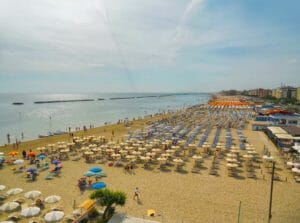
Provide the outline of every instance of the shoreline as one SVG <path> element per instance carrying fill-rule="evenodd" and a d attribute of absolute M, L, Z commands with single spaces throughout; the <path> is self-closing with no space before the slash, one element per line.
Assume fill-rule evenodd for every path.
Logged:
<path fill-rule="evenodd" d="M 71 132 L 75 138 L 77 136 L 82 137 L 93 134 L 98 134 L 106 135 L 110 133 L 113 129 L 117 128 L 121 128 L 122 131 L 132 130 L 132 126 L 134 131 L 139 128 L 141 123 L 146 122 L 151 122 L 161 118 L 164 118 L 170 115 L 181 111 L 183 109 L 177 109 L 179 110 L 169 112 L 152 114 L 141 117 L 136 117 L 131 120 L 125 121 L 118 123 L 110 123 L 91 128 L 87 128 L 86 132 L 85 130 L 74 131 L 70 131 L 70 133 L 65 133 L 65 134 L 49 136 L 41 138 L 29 139 L 30 140 L 21 141 L 18 148 L 14 148 L 15 143 L 7 144 L 0 145 L 0 151 L 8 151 L 14 149 L 18 150 L 25 149 L 28 147 L 38 147 L 43 144 L 54 143 L 58 141 L 68 141 L 72 139 Z M 126 127 L 126 123 L 128 123 L 130 127 Z"/>
<path fill-rule="evenodd" d="M 8 140 L 12 144 L 16 142 L 23 142 L 36 139 L 40 136 L 47 136 L 62 132 L 69 132 L 69 127 L 73 131 L 79 127 L 80 129 L 85 125 L 88 129 L 92 124 L 92 127 L 105 125 L 105 122 L 112 123 L 116 123 L 119 119 L 124 120 L 128 118 L 130 119 L 147 115 L 177 110 L 201 103 L 206 103 L 209 99 L 210 94 L 206 93 L 187 93 L 183 94 L 179 93 L 169 94 L 175 98 L 187 95 L 195 95 L 188 97 L 184 97 L 180 100 L 174 103 L 167 98 L 160 101 L 159 97 L 166 95 L 161 92 L 156 94 L 133 94 L 136 100 L 136 102 L 128 102 L 133 100 L 128 100 L 125 94 L 105 95 L 85 95 L 85 99 L 94 101 L 74 102 L 82 99 L 74 97 L 63 99 L 65 97 L 61 95 L 60 99 L 55 100 L 55 97 L 46 96 L 42 97 L 24 96 L 25 97 L 17 96 L 13 98 L 8 97 L 7 103 L 10 104 L 11 100 L 15 101 L 19 100 L 24 102 L 24 107 L 13 107 L 11 112 L 3 110 L 3 117 L 7 118 L 7 122 L 5 122 L 1 128 L 2 135 L 0 139 L 0 146 L 8 144 Z M 104 105 L 96 103 L 96 101 L 100 102 L 104 101 Z M 43 104 L 35 104 L 34 101 L 41 102 Z M 111 97 L 120 99 L 114 99 L 110 100 Z M 88 109 L 84 111 L 86 105 Z M 61 113 L 66 118 L 62 118 Z M 36 112 L 37 117 L 33 116 Z M 127 100 L 121 100 L 125 97 Z M 146 101 L 151 98 L 150 102 Z M 132 106 L 137 106 L 136 109 Z M 72 98 L 77 100 L 71 100 Z"/>

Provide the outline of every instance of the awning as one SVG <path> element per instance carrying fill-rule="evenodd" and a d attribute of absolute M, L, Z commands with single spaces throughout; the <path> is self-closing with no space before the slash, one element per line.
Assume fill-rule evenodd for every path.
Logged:
<path fill-rule="evenodd" d="M 95 200 L 88 199 L 86 200 L 80 205 L 79 204 L 79 208 L 83 208 L 87 210 L 91 209 L 93 206 L 94 208 L 94 206 L 96 202 Z"/>
<path fill-rule="evenodd" d="M 283 129 L 280 127 L 271 126 L 266 128 L 269 129 L 272 133 L 276 135 L 277 134 L 287 134 L 287 132 Z"/>
<path fill-rule="evenodd" d="M 275 134 L 275 136 L 279 139 L 286 139 L 293 140 L 294 138 L 292 135 L 288 134 Z"/>

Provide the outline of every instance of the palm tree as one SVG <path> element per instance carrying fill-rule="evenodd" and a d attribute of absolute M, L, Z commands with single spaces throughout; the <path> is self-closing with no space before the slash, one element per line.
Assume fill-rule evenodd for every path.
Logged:
<path fill-rule="evenodd" d="M 112 216 L 113 215 L 115 210 L 115 206 L 119 205 L 122 206 L 125 204 L 126 200 L 126 195 L 124 192 L 118 191 L 114 191 L 107 189 L 100 189 L 95 191 L 90 195 L 91 200 L 92 199 L 96 199 L 99 202 L 101 206 L 106 207 L 102 216 L 102 220 L 103 222 L 107 222 Z"/>

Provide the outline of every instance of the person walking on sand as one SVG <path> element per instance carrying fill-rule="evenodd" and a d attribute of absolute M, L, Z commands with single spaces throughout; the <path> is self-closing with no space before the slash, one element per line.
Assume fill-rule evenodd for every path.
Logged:
<path fill-rule="evenodd" d="M 139 201 L 140 199 L 140 193 L 138 187 L 136 187 L 136 189 L 134 191 L 134 195 L 133 199 Z"/>
<path fill-rule="evenodd" d="M 10 139 L 10 134 L 7 134 L 7 140 L 9 145 L 10 143 L 11 140 Z"/>

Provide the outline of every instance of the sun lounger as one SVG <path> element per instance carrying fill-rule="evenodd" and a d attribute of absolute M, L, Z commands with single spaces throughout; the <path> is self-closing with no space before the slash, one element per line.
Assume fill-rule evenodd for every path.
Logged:
<path fill-rule="evenodd" d="M 248 172 L 247 175 L 248 178 L 256 178 L 256 176 L 254 172 Z"/>
<path fill-rule="evenodd" d="M 198 168 L 193 168 L 191 172 L 194 173 L 200 173 L 200 169 Z"/>
<path fill-rule="evenodd" d="M 210 169 L 209 174 L 212 175 L 217 175 L 217 171 L 214 169 Z"/>
<path fill-rule="evenodd" d="M 47 180 L 52 180 L 54 177 L 53 173 L 49 173 L 45 178 Z"/>
<path fill-rule="evenodd" d="M 78 161 L 82 158 L 80 157 L 74 157 L 70 160 L 74 161 Z"/>
<path fill-rule="evenodd" d="M 46 163 L 40 168 L 40 171 L 44 171 L 49 169 L 49 165 L 50 164 Z"/>

